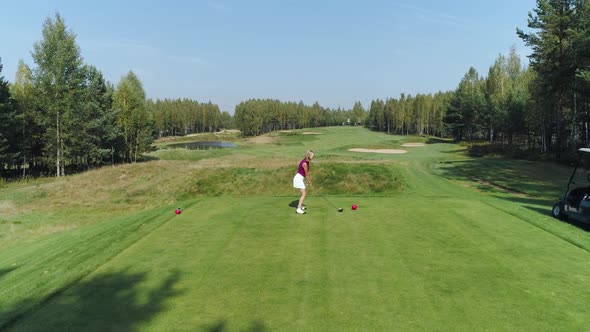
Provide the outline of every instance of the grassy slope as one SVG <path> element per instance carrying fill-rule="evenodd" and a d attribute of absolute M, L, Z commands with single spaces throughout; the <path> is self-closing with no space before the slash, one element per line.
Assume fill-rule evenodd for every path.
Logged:
<path fill-rule="evenodd" d="M 132 166 L 127 172 L 150 184 L 144 193 L 122 203 L 116 199 L 106 199 L 95 204 L 139 210 L 159 202 L 154 195 L 186 207 L 182 215 L 174 216 L 170 205 L 108 222 L 86 222 L 91 225 L 41 238 L 33 244 L 12 245 L 0 253 L 0 285 L 13 285 L 11 292 L 0 293 L 0 318 L 6 320 L 25 312 L 12 327 L 17 330 L 74 328 L 140 330 L 249 329 L 373 329 L 452 330 L 479 329 L 510 330 L 583 330 L 589 323 L 584 307 L 590 300 L 590 293 L 584 286 L 590 271 L 588 264 L 590 236 L 582 229 L 550 219 L 547 215 L 552 196 L 562 191 L 554 172 L 567 178 L 568 170 L 546 164 L 539 168 L 527 163 L 494 159 L 467 159 L 452 151 L 459 147 L 447 143 L 411 149 L 407 155 L 360 155 L 347 152 L 348 147 L 396 147 L 403 138 L 377 134 L 360 129 L 338 128 L 317 130 L 326 135 L 283 137 L 279 145 L 249 144 L 210 163 L 203 163 L 202 154 L 189 154 L 175 165 L 194 170 L 181 176 L 165 169 L 168 162 L 154 162 L 164 166 L 159 179 L 151 167 L 137 172 Z M 312 195 L 308 200 L 310 214 L 298 217 L 288 205 L 298 197 L 290 189 L 290 169 L 307 146 L 317 149 L 316 184 L 339 206 L 360 205 L 359 211 L 338 213 L 322 199 Z M 368 164 L 389 173 L 384 181 L 400 184 L 402 190 L 380 191 L 365 180 L 355 184 L 364 188 L 354 196 L 338 191 L 343 185 L 338 178 L 344 172 L 354 179 L 357 169 Z M 220 173 L 238 180 L 252 177 L 252 192 L 247 191 L 247 181 L 233 190 L 224 185 L 222 179 L 199 184 L 209 189 L 195 192 L 189 188 L 216 173 L 212 166 L 224 167 Z M 180 188 L 173 193 L 152 191 L 171 181 Z M 251 162 L 261 165 L 261 174 L 248 169 Z M 201 198 L 183 202 L 173 201 L 193 195 Z M 530 195 L 508 193 L 507 187 Z M 264 183 L 277 169 L 280 175 Z M 71 180 L 82 181 L 84 174 Z"/>
<path fill-rule="evenodd" d="M 167 213 L 172 207 L 145 212 L 59 234 L 55 234 L 30 244 L 14 247 L 4 251 L 0 255 L 0 282 L 2 286 L 0 290 L 0 327 L 19 317 L 37 307 L 49 298 L 59 295 L 63 290 L 106 263 L 114 257 L 146 235 L 158 228 L 173 216 Z"/>

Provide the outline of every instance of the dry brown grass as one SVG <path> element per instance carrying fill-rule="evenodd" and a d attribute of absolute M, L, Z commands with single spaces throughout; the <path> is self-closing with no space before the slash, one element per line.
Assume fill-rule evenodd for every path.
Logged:
<path fill-rule="evenodd" d="M 30 235 L 37 237 L 40 237 L 53 234 L 58 233 L 69 230 L 74 229 L 80 226 L 78 223 L 69 222 L 67 223 L 63 223 L 47 225 L 43 225 L 30 231 Z"/>
<path fill-rule="evenodd" d="M 7 215 L 17 213 L 18 209 L 16 207 L 15 203 L 8 201 L 0 201 L 0 215 Z"/>
<path fill-rule="evenodd" d="M 205 141 L 220 140 L 235 140 L 239 136 L 240 132 L 239 130 L 221 130 L 223 131 L 212 133 L 195 133 L 182 136 L 171 136 L 161 137 L 155 140 L 154 144 L 158 145 L 161 144 L 177 142 L 195 142 L 205 140 Z"/>
<path fill-rule="evenodd" d="M 186 170 L 192 162 L 186 161 L 152 161 L 152 162 L 105 167 L 81 174 L 58 178 L 52 178 L 22 186 L 14 190 L 5 190 L 0 201 L 0 233 L 4 233 L 0 238 L 0 248 L 23 238 L 32 239 L 111 219 L 115 217 L 161 206 L 171 204 L 179 199 L 184 194 L 178 191 L 187 177 Z"/>
<path fill-rule="evenodd" d="M 370 153 L 394 154 L 403 154 L 408 152 L 406 150 L 396 149 L 375 149 L 357 148 L 349 149 L 349 151 L 353 152 Z"/>
<path fill-rule="evenodd" d="M 276 143 L 280 137 L 276 136 L 272 136 L 268 134 L 264 135 L 249 138 L 245 140 L 247 143 L 260 144 L 269 144 Z"/>
<path fill-rule="evenodd" d="M 262 157 L 240 154 L 236 154 L 213 159 L 206 159 L 194 162 L 188 167 L 195 169 L 204 168 L 220 168 L 243 167 L 248 167 L 260 169 L 273 169 L 293 165 L 297 162 L 292 159 L 279 157 Z"/>

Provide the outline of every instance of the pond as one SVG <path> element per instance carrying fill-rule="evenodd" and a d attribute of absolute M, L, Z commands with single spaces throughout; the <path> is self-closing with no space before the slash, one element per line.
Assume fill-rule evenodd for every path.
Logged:
<path fill-rule="evenodd" d="M 233 143 L 229 142 L 215 141 L 202 141 L 198 142 L 177 143 L 168 145 L 165 147 L 173 149 L 178 148 L 182 148 L 190 150 L 209 150 L 213 149 L 234 148 L 238 146 Z"/>

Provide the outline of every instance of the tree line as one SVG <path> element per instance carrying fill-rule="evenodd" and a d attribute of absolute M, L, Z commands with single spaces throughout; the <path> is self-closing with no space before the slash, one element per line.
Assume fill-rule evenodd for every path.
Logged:
<path fill-rule="evenodd" d="M 10 84 L 2 74 L 2 65 L 0 57 L 0 176 L 5 177 L 52 174 L 58 176 L 107 164 L 134 162 L 141 158 L 141 154 L 150 150 L 154 138 L 167 135 L 218 130 L 221 125 L 229 123 L 231 116 L 227 113 L 222 114 L 217 106 L 209 102 L 205 104 L 190 100 L 147 100 L 141 80 L 130 70 L 116 86 L 107 81 L 97 68 L 84 62 L 74 33 L 68 30 L 61 15 L 56 13 L 55 18 L 48 18 L 43 24 L 41 40 L 35 43 L 31 53 L 35 66 L 31 67 L 20 60 L 14 82 Z"/>
<path fill-rule="evenodd" d="M 531 48 L 530 66 L 524 67 L 513 47 L 507 56 L 499 55 L 484 77 L 471 66 L 454 91 L 432 95 L 418 95 L 413 98 L 402 95 L 399 100 L 392 99 L 372 101 L 366 125 L 375 130 L 404 134 L 422 134 L 450 136 L 457 140 L 478 141 L 486 140 L 494 143 L 505 144 L 543 153 L 552 152 L 575 151 L 578 147 L 590 145 L 590 0 L 538 0 L 535 8 L 529 13 L 528 22 L 529 33 L 517 28 L 516 34 Z"/>
<path fill-rule="evenodd" d="M 231 121 L 231 115 L 226 112 L 220 112 L 219 106 L 210 102 L 204 103 L 185 98 L 173 100 L 169 99 L 159 100 L 148 100 L 147 105 L 147 109 L 153 114 L 154 124 L 158 137 L 184 135 L 195 133 L 212 132 L 220 128 L 228 128 L 232 126 Z"/>
<path fill-rule="evenodd" d="M 384 101 L 379 99 L 371 101 L 365 123 L 366 126 L 374 130 L 395 134 L 406 135 L 427 135 L 444 137 L 445 131 L 443 119 L 449 103 L 452 93 L 439 92 L 433 95 L 431 94 L 418 94 L 413 97 L 402 93 L 399 99 L 389 98 Z"/>
<path fill-rule="evenodd" d="M 480 75 L 475 68 L 470 67 L 455 90 L 433 94 L 419 94 L 414 96 L 402 94 L 400 99 L 372 100 L 366 123 L 367 127 L 375 130 L 398 134 L 427 135 L 443 137 L 452 137 L 459 141 L 475 141 L 488 140 L 492 142 L 503 141 L 512 145 L 514 137 L 525 135 L 529 138 L 528 142 L 533 146 L 535 135 L 531 129 L 536 110 L 532 102 L 531 89 L 534 72 L 531 67 L 525 68 L 515 50 L 512 47 L 508 55 L 499 55 L 485 77 Z"/>
<path fill-rule="evenodd" d="M 306 105 L 302 102 L 282 102 L 278 100 L 268 99 L 251 99 L 240 103 L 236 106 L 234 114 L 234 123 L 244 136 L 251 136 L 258 135 L 278 130 L 289 130 L 302 128 L 315 127 L 347 125 L 357 125 L 362 123 L 366 117 L 366 113 L 360 102 L 356 102 L 352 110 L 334 109 L 323 107 L 317 102 L 310 106 Z"/>
<path fill-rule="evenodd" d="M 530 94 L 529 90 L 533 73 L 530 68 L 523 68 L 520 58 L 512 47 L 509 56 L 499 55 L 493 65 L 489 68 L 487 76 L 481 76 L 472 66 L 464 76 L 450 98 L 444 119 L 447 132 L 458 140 L 481 140 L 513 142 L 513 138 L 520 135 L 529 135 L 529 144 L 533 144 L 533 132 L 526 129 L 530 126 L 530 121 L 536 110 L 532 107 Z"/>

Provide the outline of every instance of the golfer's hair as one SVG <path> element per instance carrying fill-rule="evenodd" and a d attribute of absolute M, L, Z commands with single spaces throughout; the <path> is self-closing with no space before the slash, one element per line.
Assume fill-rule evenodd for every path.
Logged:
<path fill-rule="evenodd" d="M 307 150 L 307 152 L 305 154 L 305 158 L 308 159 L 310 158 L 312 154 L 314 154 L 316 153 L 312 150 Z"/>

